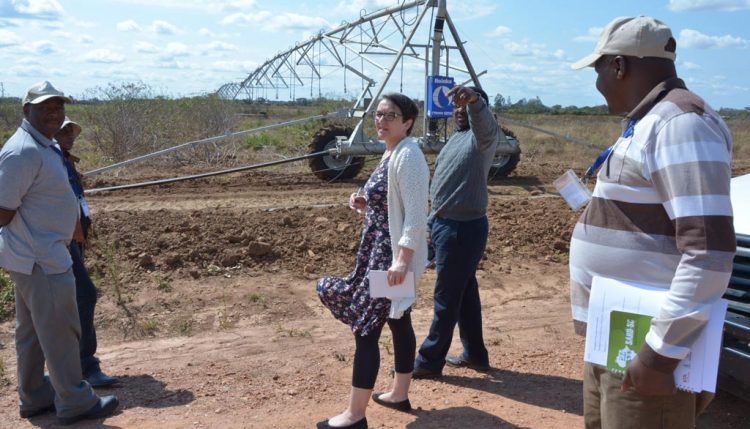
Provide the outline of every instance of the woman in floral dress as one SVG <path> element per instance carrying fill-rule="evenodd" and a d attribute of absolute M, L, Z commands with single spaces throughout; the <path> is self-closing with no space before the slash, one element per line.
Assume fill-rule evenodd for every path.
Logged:
<path fill-rule="evenodd" d="M 350 326 L 355 338 L 356 348 L 353 367 L 352 386 L 349 406 L 343 413 L 319 423 L 317 428 L 368 428 L 365 413 L 371 394 L 374 401 L 384 406 L 402 411 L 411 410 L 408 393 L 415 356 L 416 341 L 409 314 L 415 298 L 374 298 L 370 296 L 368 274 L 372 269 L 386 271 L 389 285 L 400 285 L 408 273 L 413 272 L 417 280 L 424 269 L 427 253 L 426 234 L 428 207 L 429 170 L 424 156 L 417 144 L 409 136 L 418 114 L 418 106 L 409 98 L 397 92 L 383 96 L 375 113 L 375 124 L 379 139 L 385 141 L 386 150 L 380 162 L 364 186 L 364 196 L 352 194 L 349 201 L 351 208 L 365 211 L 365 219 L 354 271 L 346 277 L 324 277 L 317 282 L 317 292 L 322 302 L 336 318 Z M 387 323 L 392 332 L 395 366 L 393 387 L 389 392 L 372 394 L 380 363 L 378 343 L 383 326 Z"/>

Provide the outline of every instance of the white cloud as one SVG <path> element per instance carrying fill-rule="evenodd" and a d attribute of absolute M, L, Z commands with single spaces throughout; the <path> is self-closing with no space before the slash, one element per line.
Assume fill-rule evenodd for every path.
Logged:
<path fill-rule="evenodd" d="M 686 70 L 696 70 L 701 69 L 701 66 L 695 63 L 690 62 L 686 61 L 684 61 L 680 63 L 681 67 Z"/>
<path fill-rule="evenodd" d="M 151 7 L 177 9 L 189 9 L 202 10 L 213 13 L 227 12 L 231 11 L 244 10 L 255 6 L 256 0 L 164 0 L 116 0 L 121 3 L 136 4 Z"/>
<path fill-rule="evenodd" d="M 349 0 L 347 1 L 340 1 L 334 9 L 334 14 L 342 14 L 348 17 L 359 16 L 363 10 L 367 13 L 371 13 L 386 7 L 397 5 L 393 0 Z"/>
<path fill-rule="evenodd" d="M 23 50 L 32 54 L 41 56 L 50 55 L 58 52 L 58 50 L 54 44 L 50 41 L 46 40 L 42 40 L 29 43 L 24 43 L 22 46 Z"/>
<path fill-rule="evenodd" d="M 260 24 L 264 30 L 268 31 L 287 30 L 316 30 L 329 27 L 329 24 L 324 18 L 308 16 L 294 13 L 286 13 L 279 15 L 274 15 L 267 11 L 262 11 L 254 14 L 246 13 L 237 13 L 229 15 L 222 20 L 222 24 L 229 25 L 249 25 Z"/>
<path fill-rule="evenodd" d="M 498 26 L 492 31 L 486 34 L 487 37 L 495 37 L 499 38 L 504 37 L 512 33 L 512 30 L 508 27 L 500 25 L 501 26 Z"/>
<path fill-rule="evenodd" d="M 151 31 L 157 34 L 164 35 L 173 35 L 181 32 L 177 27 L 170 23 L 162 20 L 154 20 L 151 26 Z"/>
<path fill-rule="evenodd" d="M 228 52 L 237 51 L 238 47 L 230 43 L 225 42 L 221 41 L 214 41 L 207 44 L 200 45 L 199 47 L 202 51 L 207 52 Z"/>
<path fill-rule="evenodd" d="M 13 31 L 10 30 L 0 29 L 0 48 L 5 47 L 17 45 L 22 42 L 21 38 Z"/>
<path fill-rule="evenodd" d="M 217 35 L 210 30 L 204 27 L 199 30 L 199 34 L 206 37 L 213 38 Z"/>
<path fill-rule="evenodd" d="M 708 10 L 733 11 L 746 9 L 750 9 L 750 0 L 670 0 L 669 2 L 668 9 L 675 12 L 689 11 Z"/>
<path fill-rule="evenodd" d="M 63 8 L 57 0 L 0 0 L 0 17 L 7 18 L 32 19 L 49 20 L 55 20 L 61 17 L 63 13 Z"/>
<path fill-rule="evenodd" d="M 184 69 L 189 68 L 187 64 L 176 60 L 172 58 L 162 58 L 153 65 L 158 68 L 171 69 Z"/>
<path fill-rule="evenodd" d="M 128 20 L 117 23 L 116 27 L 118 31 L 125 32 L 141 32 L 143 31 L 139 24 L 132 20 Z"/>
<path fill-rule="evenodd" d="M 597 42 L 603 30 L 603 27 L 592 27 L 588 29 L 587 34 L 582 36 L 576 36 L 573 40 L 577 42 Z"/>
<path fill-rule="evenodd" d="M 252 61 L 227 60 L 229 61 L 217 61 L 210 63 L 210 69 L 213 71 L 224 72 L 237 73 L 248 72 L 257 68 L 258 64 Z"/>
<path fill-rule="evenodd" d="M 103 63 L 107 64 L 112 63 L 121 63 L 125 61 L 124 55 L 118 53 L 107 49 L 98 49 L 87 52 L 83 57 L 83 61 L 91 63 Z"/>
<path fill-rule="evenodd" d="M 156 53 L 160 52 L 160 48 L 155 45 L 151 43 L 142 41 L 139 41 L 134 44 L 134 48 L 136 52 L 143 53 Z"/>
<path fill-rule="evenodd" d="M 190 56 L 190 51 L 187 45 L 177 42 L 172 42 L 167 44 L 165 51 L 164 51 L 166 55 L 165 58 L 180 57 Z"/>
<path fill-rule="evenodd" d="M 729 35 L 719 36 L 710 36 L 702 33 L 696 30 L 689 29 L 685 29 L 680 32 L 678 43 L 678 47 L 703 49 L 724 48 L 750 48 L 750 40 L 744 39 L 734 36 Z"/>
<path fill-rule="evenodd" d="M 497 2 L 489 0 L 456 0 L 451 2 L 449 8 L 452 18 L 456 21 L 464 21 L 477 19 L 491 15 L 497 10 Z"/>

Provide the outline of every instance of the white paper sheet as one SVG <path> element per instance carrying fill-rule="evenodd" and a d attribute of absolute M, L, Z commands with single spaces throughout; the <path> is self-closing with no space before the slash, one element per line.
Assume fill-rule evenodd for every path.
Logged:
<path fill-rule="evenodd" d="M 393 286 L 388 286 L 387 275 L 387 271 L 371 270 L 368 274 L 370 291 L 370 296 L 374 298 L 412 298 L 416 296 L 415 291 L 414 273 L 412 271 L 407 273 L 404 280 L 401 284 Z"/>
<path fill-rule="evenodd" d="M 653 316 L 657 316 L 662 303 L 666 296 L 668 290 L 649 285 L 626 282 L 594 276 L 589 303 L 588 322 L 584 356 L 584 360 L 599 365 L 606 366 L 608 348 L 610 311 L 617 310 Z M 694 344 L 690 354 L 680 363 L 675 371 L 675 383 L 679 389 L 695 392 L 706 391 L 715 392 L 723 326 L 727 305 L 727 300 L 721 299 L 713 304 L 709 322 L 701 335 Z"/>

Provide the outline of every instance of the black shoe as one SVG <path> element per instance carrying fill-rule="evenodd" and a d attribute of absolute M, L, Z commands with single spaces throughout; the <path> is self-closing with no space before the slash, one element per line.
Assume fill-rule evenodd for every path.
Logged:
<path fill-rule="evenodd" d="M 439 371 L 435 371 L 429 370 L 423 367 L 415 366 L 412 375 L 412 379 L 436 379 L 441 377 L 442 373 Z"/>
<path fill-rule="evenodd" d="M 323 421 L 317 423 L 317 429 L 368 429 L 367 419 L 365 418 L 346 426 L 330 426 L 327 419 Z"/>
<path fill-rule="evenodd" d="M 112 395 L 100 397 L 98 401 L 94 406 L 84 413 L 76 416 L 66 417 L 58 417 L 58 423 L 62 425 L 70 425 L 81 420 L 90 419 L 98 419 L 107 417 L 113 414 L 119 405 L 118 399 Z"/>
<path fill-rule="evenodd" d="M 373 393 L 372 396 L 373 401 L 382 406 L 404 412 L 408 412 L 412 409 L 408 398 L 402 401 L 396 402 L 392 402 L 386 401 L 380 398 L 383 392 L 379 392 L 377 393 Z"/>
<path fill-rule="evenodd" d="M 492 368 L 487 364 L 480 364 L 466 359 L 462 356 L 457 356 L 453 357 L 448 357 L 445 363 L 453 367 L 464 367 L 472 369 L 478 371 L 483 372 L 487 372 Z"/>
<path fill-rule="evenodd" d="M 119 379 L 107 375 L 101 371 L 97 371 L 85 377 L 85 379 L 91 386 L 96 388 L 100 387 L 104 387 L 111 386 L 115 384 L 119 383 Z"/>
<path fill-rule="evenodd" d="M 26 419 L 56 411 L 55 406 L 56 405 L 52 404 L 51 405 L 33 410 L 19 410 L 20 417 Z"/>

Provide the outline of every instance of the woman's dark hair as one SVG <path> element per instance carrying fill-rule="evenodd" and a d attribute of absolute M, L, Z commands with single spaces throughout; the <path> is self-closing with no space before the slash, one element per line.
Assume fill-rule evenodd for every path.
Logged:
<path fill-rule="evenodd" d="M 407 131 L 407 135 L 410 135 L 417 117 L 419 113 L 419 109 L 416 103 L 410 98 L 400 93 L 389 93 L 382 96 L 381 100 L 387 100 L 397 106 L 401 112 L 402 118 L 402 122 L 406 122 L 408 120 L 413 120 L 411 125 Z"/>

